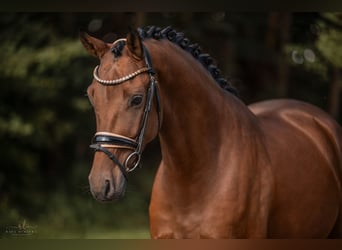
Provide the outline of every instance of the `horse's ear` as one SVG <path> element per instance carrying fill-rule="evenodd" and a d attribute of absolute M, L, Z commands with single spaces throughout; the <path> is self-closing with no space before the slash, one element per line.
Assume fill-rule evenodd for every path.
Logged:
<path fill-rule="evenodd" d="M 103 41 L 91 36 L 85 32 L 79 32 L 80 41 L 81 41 L 83 45 L 91 55 L 92 55 L 99 58 L 100 59 L 110 48 L 110 44 L 108 44 Z"/>
<path fill-rule="evenodd" d="M 138 60 L 144 59 L 143 58 L 143 47 L 141 39 L 139 33 L 138 34 L 137 30 L 131 30 L 130 28 L 130 31 L 127 36 L 126 39 L 128 49 L 131 53 L 134 58 Z"/>

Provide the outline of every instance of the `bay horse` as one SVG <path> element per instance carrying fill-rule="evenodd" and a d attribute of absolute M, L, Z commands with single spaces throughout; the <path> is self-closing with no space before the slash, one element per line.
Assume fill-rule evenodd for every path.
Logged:
<path fill-rule="evenodd" d="M 341 158 L 341 128 L 335 120 L 319 108 L 300 101 L 283 99 L 260 102 L 247 106 L 237 97 L 235 89 L 223 78 L 209 55 L 203 53 L 197 44 L 192 44 L 183 34 L 169 27 L 163 29 L 152 26 L 128 32 L 127 37 L 109 44 L 85 33 L 80 33 L 80 39 L 89 53 L 99 58 L 100 64 L 93 71 L 94 79 L 87 91 L 91 103 L 95 111 L 97 131 L 90 147 L 96 150 L 89 180 L 92 195 L 99 201 L 116 201 L 124 195 L 129 172 L 134 170 L 139 164 L 142 151 L 149 142 L 159 136 L 162 158 L 153 183 L 149 212 L 151 238 L 311 238 L 342 237 Z"/>

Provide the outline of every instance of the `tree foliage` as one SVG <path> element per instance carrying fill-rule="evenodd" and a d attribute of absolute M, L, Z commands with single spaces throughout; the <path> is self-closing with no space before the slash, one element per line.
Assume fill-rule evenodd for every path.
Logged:
<path fill-rule="evenodd" d="M 336 67 L 342 68 L 342 50 L 340 49 L 342 42 L 342 13 L 322 13 L 322 20 L 318 22 L 321 28 L 321 32 L 317 40 L 317 48 L 325 59 L 330 63 Z"/>

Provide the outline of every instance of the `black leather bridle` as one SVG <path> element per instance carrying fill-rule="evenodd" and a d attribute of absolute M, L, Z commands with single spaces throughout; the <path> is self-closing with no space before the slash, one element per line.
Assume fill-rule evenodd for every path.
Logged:
<path fill-rule="evenodd" d="M 156 97 L 156 106 L 158 118 L 158 127 L 160 130 L 161 124 L 161 118 L 160 97 L 158 91 L 157 81 L 155 77 L 155 72 L 153 68 L 150 55 L 146 47 L 143 45 L 146 67 L 124 77 L 116 80 L 103 80 L 98 77 L 97 71 L 98 67 L 95 68 L 94 73 L 94 78 L 103 85 L 110 86 L 121 84 L 141 73 L 147 72 L 150 80 L 148 89 L 147 90 L 147 95 L 139 133 L 135 139 L 109 132 L 97 132 L 93 138 L 90 148 L 92 148 L 96 151 L 100 151 L 106 154 L 119 168 L 126 180 L 128 180 L 127 173 L 132 171 L 140 165 L 142 150 L 142 146 L 150 112 L 152 107 L 154 97 Z M 129 154 L 123 164 L 119 161 L 115 155 L 108 150 L 108 148 L 119 148 L 132 150 L 133 152 Z"/>

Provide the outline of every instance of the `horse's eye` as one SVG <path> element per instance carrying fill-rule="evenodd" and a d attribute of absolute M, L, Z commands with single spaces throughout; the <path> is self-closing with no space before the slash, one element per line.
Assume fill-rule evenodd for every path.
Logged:
<path fill-rule="evenodd" d="M 131 107 L 140 105 L 142 103 L 143 97 L 142 95 L 134 95 L 131 99 L 130 101 L 130 105 Z"/>

